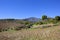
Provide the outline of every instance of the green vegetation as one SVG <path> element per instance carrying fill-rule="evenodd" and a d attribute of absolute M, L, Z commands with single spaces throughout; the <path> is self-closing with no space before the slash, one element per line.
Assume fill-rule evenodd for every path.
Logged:
<path fill-rule="evenodd" d="M 33 22 L 25 20 L 12 19 L 6 19 L 0 20 L 0 32 L 4 31 L 8 31 L 9 29 L 12 30 L 18 30 L 31 28 L 34 26 L 32 25 L 37 25 L 35 26 L 41 25 L 54 24 L 59 24 L 60 20 L 60 16 L 55 16 L 55 18 L 49 18 L 48 16 L 44 15 L 43 14 L 41 21 L 40 20 L 36 22 Z M 48 26 L 45 27 L 44 25 L 43 28 L 46 28 Z"/>
<path fill-rule="evenodd" d="M 11 19 L 6 19 L 0 20 L 0 40 L 60 40 L 60 35 L 59 37 L 60 33 L 60 16 L 56 16 L 55 18 L 49 18 L 48 16 L 44 15 L 43 15 L 41 20 L 37 21 L 32 22 L 34 21 L 21 20 Z"/>
<path fill-rule="evenodd" d="M 46 14 L 45 16 L 44 14 L 42 17 L 42 20 L 46 20 L 47 18 Z"/>
<path fill-rule="evenodd" d="M 55 19 L 55 20 L 59 21 L 60 20 L 60 16 L 56 16 Z"/>

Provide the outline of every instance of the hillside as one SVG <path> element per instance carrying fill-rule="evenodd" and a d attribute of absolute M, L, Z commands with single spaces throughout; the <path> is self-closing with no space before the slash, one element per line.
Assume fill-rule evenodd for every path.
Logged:
<path fill-rule="evenodd" d="M 42 29 L 29 29 L 25 30 L 24 28 L 24 30 L 16 31 L 11 31 L 1 32 L 0 35 L 0 40 L 60 40 L 60 26 L 53 26 L 55 27 L 51 27 Z"/>
<path fill-rule="evenodd" d="M 0 22 L 0 31 L 6 31 L 10 29 L 12 30 L 18 28 L 18 27 L 23 28 L 25 28 L 26 27 L 24 23 L 26 21 L 18 20 L 13 19 L 15 20 L 9 19 L 1 19 Z"/>
<path fill-rule="evenodd" d="M 59 26 L 60 22 L 60 21 L 57 21 L 57 22 L 54 20 L 43 20 L 43 22 L 41 21 L 36 20 L 38 21 L 30 21 L 22 19 L 1 19 L 0 22 L 0 40 L 60 40 L 60 24 Z M 35 18 L 32 19 L 35 20 Z M 31 20 L 30 18 L 29 20 Z M 34 23 L 33 24 L 33 22 L 34 22 Z"/>
<path fill-rule="evenodd" d="M 0 31 L 7 31 L 9 29 L 13 29 L 11 30 L 16 29 L 26 28 L 30 28 L 31 25 L 32 27 L 32 23 L 35 22 L 39 21 L 39 19 L 34 17 L 29 17 L 31 18 L 21 19 L 0 19 Z"/>

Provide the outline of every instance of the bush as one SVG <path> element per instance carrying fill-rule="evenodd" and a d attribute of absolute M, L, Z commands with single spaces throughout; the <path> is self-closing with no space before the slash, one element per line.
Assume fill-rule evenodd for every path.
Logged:
<path fill-rule="evenodd" d="M 16 27 L 15 30 L 21 30 L 23 28 L 21 27 Z"/>
<path fill-rule="evenodd" d="M 42 22 L 38 22 L 34 23 L 34 25 L 40 25 L 44 23 Z"/>
<path fill-rule="evenodd" d="M 60 16 L 56 16 L 55 19 L 55 20 L 59 21 L 60 20 Z"/>
<path fill-rule="evenodd" d="M 48 16 L 44 15 L 42 16 L 42 20 L 44 20 L 48 18 L 46 17 Z"/>

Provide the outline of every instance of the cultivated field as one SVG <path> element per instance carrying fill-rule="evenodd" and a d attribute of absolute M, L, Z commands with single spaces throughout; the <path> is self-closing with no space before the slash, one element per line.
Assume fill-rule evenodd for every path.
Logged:
<path fill-rule="evenodd" d="M 60 40 L 60 26 L 56 26 L 47 28 L 39 29 L 41 28 L 33 29 L 29 28 L 31 29 L 23 29 L 19 31 L 13 31 L 15 30 L 11 31 L 0 32 L 0 40 Z"/>

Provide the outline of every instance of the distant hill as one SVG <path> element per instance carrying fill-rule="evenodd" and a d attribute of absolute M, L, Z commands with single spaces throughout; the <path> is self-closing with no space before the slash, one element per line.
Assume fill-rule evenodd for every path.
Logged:
<path fill-rule="evenodd" d="M 22 19 L 25 21 L 36 22 L 40 21 L 42 19 L 34 17 L 29 17 L 31 18 Z"/>

